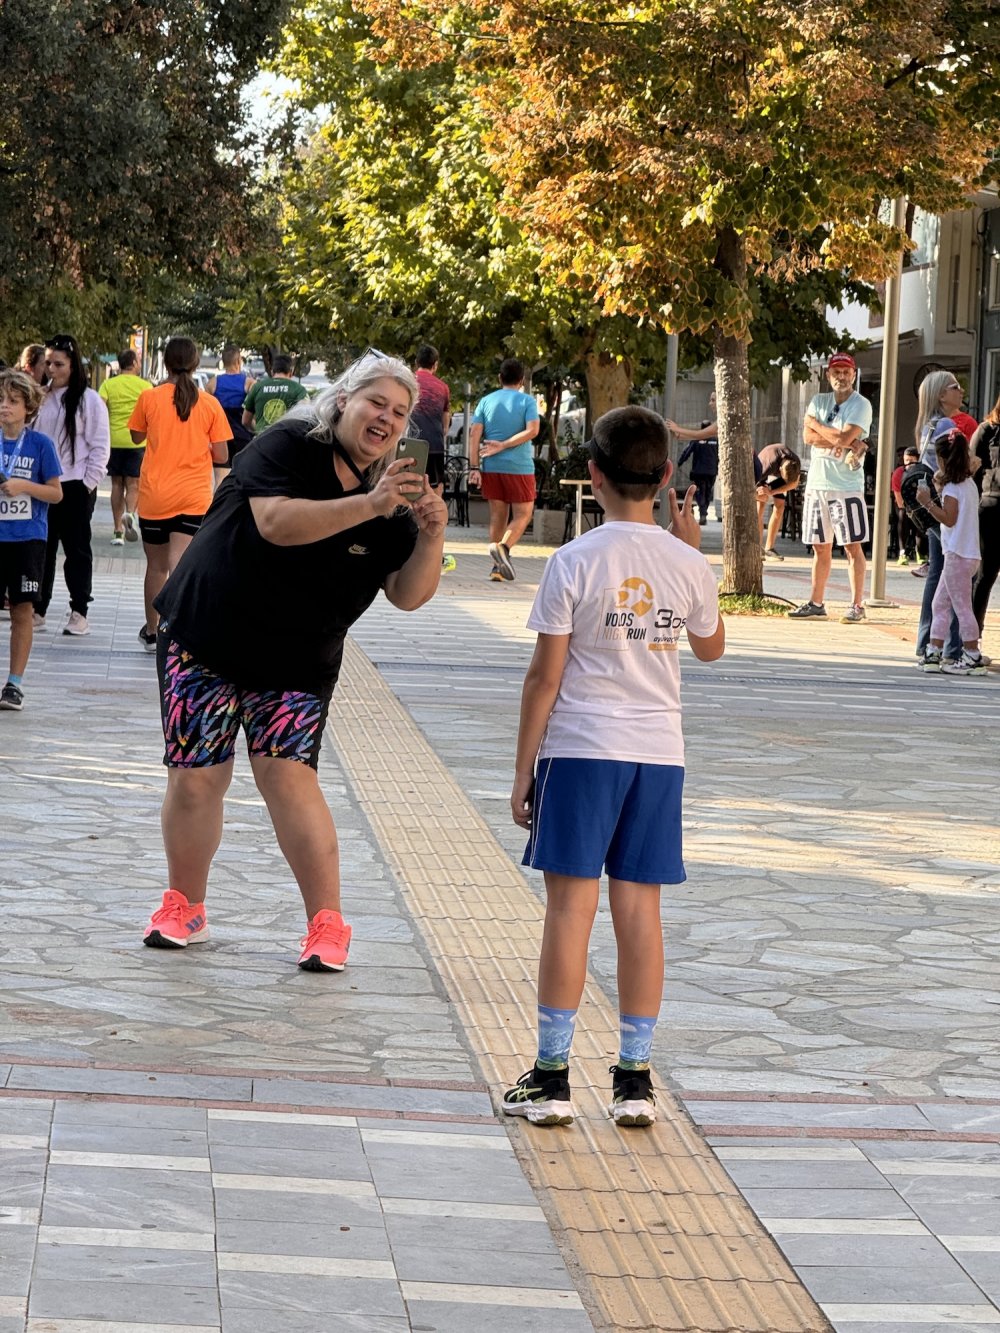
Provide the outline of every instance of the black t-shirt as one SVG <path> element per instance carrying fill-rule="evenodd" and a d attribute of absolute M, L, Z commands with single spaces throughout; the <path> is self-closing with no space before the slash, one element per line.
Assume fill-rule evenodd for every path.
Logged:
<path fill-rule="evenodd" d="M 756 485 L 765 485 L 773 491 L 777 487 L 786 485 L 780 474 L 780 467 L 783 462 L 790 459 L 800 461 L 798 455 L 789 447 L 782 444 L 773 444 L 763 448 L 754 458 L 755 480 Z"/>
<path fill-rule="evenodd" d="M 388 575 L 403 565 L 414 549 L 418 527 L 410 514 L 374 518 L 326 539 L 305 545 L 279 546 L 265 540 L 259 533 L 249 504 L 252 496 L 283 496 L 313 500 L 332 500 L 364 491 L 361 484 L 346 493 L 334 469 L 334 452 L 341 448 L 306 437 L 312 424 L 307 418 L 275 423 L 235 458 L 232 473 L 219 487 L 201 527 L 155 603 L 170 636 L 208 668 L 243 688 L 321 691 L 337 682 L 347 630 L 373 602 Z"/>

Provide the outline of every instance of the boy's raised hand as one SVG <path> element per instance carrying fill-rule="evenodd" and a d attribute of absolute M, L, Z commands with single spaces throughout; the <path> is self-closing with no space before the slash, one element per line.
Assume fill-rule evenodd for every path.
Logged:
<path fill-rule="evenodd" d="M 677 494 L 674 488 L 669 489 L 667 495 L 670 517 L 670 531 L 681 540 L 695 549 L 700 551 L 700 526 L 694 512 L 694 503 L 697 490 L 696 486 L 692 485 L 687 488 L 682 504 L 678 505 Z"/>

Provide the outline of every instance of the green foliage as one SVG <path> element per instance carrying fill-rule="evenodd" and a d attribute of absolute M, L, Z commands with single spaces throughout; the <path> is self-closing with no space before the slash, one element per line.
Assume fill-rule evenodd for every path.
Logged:
<path fill-rule="evenodd" d="M 245 187 L 255 159 L 243 125 L 242 91 L 274 43 L 288 0 L 259 0 L 251 9 L 239 0 L 59 0 L 20 0 L 0 6 L 0 43 L 4 67 L 4 113 L 0 127 L 0 340 L 6 349 L 59 328 L 73 329 L 87 345 L 115 345 L 131 326 L 144 321 L 185 277 L 212 282 L 229 258 L 253 239 Z"/>

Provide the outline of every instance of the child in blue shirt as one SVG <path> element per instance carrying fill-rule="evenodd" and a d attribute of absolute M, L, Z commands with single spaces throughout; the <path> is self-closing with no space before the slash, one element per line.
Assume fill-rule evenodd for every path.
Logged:
<path fill-rule="evenodd" d="M 547 906 L 538 978 L 538 1051 L 535 1064 L 503 1097 L 502 1111 L 542 1125 L 568 1124 L 573 1118 L 568 1067 L 573 1031 L 586 977 L 588 944 L 598 902 L 600 876 L 606 871 L 619 958 L 620 1055 L 613 1074 L 609 1114 L 619 1126 L 649 1126 L 655 1119 L 649 1055 L 663 988 L 664 965 L 659 888 L 685 879 L 681 850 L 681 796 L 684 774 L 679 655 L 682 636 L 700 661 L 715 661 L 726 646 L 713 572 L 700 551 L 700 527 L 693 515 L 694 485 L 679 507 L 674 490 L 668 493 L 672 532 L 657 526 L 653 500 L 671 478 L 667 427 L 659 416 L 643 408 L 626 406 L 603 415 L 594 426 L 589 467 L 592 491 L 605 513 L 605 523 L 557 550 L 546 566 L 528 624 L 539 636 L 524 685 L 511 806 L 514 822 L 531 833 L 523 863 L 544 872 Z"/>
<path fill-rule="evenodd" d="M 8 370 L 0 372 L 0 570 L 0 596 L 6 595 L 10 608 L 11 630 L 10 665 L 7 683 L 0 692 L 0 710 L 21 711 L 24 698 L 22 681 L 31 650 L 34 611 L 44 572 L 48 524 L 48 505 L 62 500 L 61 467 L 54 442 L 46 435 L 28 428 L 27 421 L 36 415 L 44 394 L 34 379 L 22 372 Z"/>

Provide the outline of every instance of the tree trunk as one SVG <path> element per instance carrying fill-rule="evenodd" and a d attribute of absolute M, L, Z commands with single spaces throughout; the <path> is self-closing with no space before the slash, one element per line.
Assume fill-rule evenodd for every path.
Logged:
<path fill-rule="evenodd" d="M 720 452 L 719 481 L 723 506 L 723 567 L 721 585 L 722 591 L 744 594 L 760 594 L 762 590 L 762 556 L 757 522 L 750 412 L 750 388 L 748 358 L 748 338 L 724 334 L 717 326 L 714 340 L 716 397 Z M 725 277 L 746 290 L 746 263 L 743 239 L 728 228 L 721 236 L 716 264 Z"/>
<path fill-rule="evenodd" d="M 633 366 L 629 359 L 617 360 L 609 352 L 588 350 L 583 356 L 588 398 L 588 427 L 592 430 L 593 422 L 610 409 L 627 405 L 632 385 Z"/>

